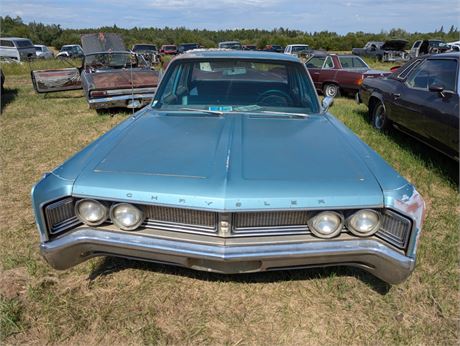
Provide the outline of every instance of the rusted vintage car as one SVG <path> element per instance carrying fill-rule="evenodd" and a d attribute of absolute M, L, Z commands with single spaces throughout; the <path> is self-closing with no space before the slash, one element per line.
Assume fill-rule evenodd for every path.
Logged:
<path fill-rule="evenodd" d="M 390 71 L 373 70 L 359 57 L 351 55 L 323 54 L 315 54 L 306 62 L 306 66 L 309 71 L 313 81 L 317 90 L 321 92 L 326 96 L 334 97 L 338 96 L 342 93 L 353 94 L 357 93 L 364 79 L 370 77 L 383 77 L 391 74 Z"/>
<path fill-rule="evenodd" d="M 405 51 L 408 41 L 400 39 L 391 39 L 384 42 L 377 41 L 373 41 L 367 42 L 363 48 L 352 48 L 352 54 L 360 56 L 374 58 L 380 61 L 384 62 L 388 62 L 405 61 L 409 60 L 409 54 Z"/>
<path fill-rule="evenodd" d="M 105 109 L 115 107 L 140 108 L 151 101 L 155 93 L 159 77 L 157 71 L 151 70 L 149 65 L 142 56 L 127 51 L 122 39 L 118 34 L 104 33 L 82 35 L 81 39 L 83 48 L 85 54 L 81 67 L 72 67 L 59 69 L 33 70 L 31 74 L 34 89 L 39 93 L 45 93 L 70 90 L 83 89 L 90 108 L 95 109 Z"/>

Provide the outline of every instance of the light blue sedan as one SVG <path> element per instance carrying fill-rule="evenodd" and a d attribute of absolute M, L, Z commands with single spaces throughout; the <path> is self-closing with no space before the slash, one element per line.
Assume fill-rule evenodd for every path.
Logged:
<path fill-rule="evenodd" d="M 412 185 L 391 168 L 387 163 L 338 120 L 326 111 L 333 101 L 328 97 L 320 104 L 311 79 L 303 64 L 294 56 L 263 52 L 216 50 L 192 50 L 171 61 L 151 104 L 114 128 L 42 178 L 32 190 L 32 199 L 41 240 L 40 251 L 51 266 L 57 269 L 66 269 L 92 257 L 110 255 L 178 265 L 194 269 L 222 273 L 246 273 L 280 269 L 340 265 L 360 267 L 389 283 L 400 283 L 408 277 L 415 267 L 417 243 L 421 230 L 425 206 L 423 200 Z"/>

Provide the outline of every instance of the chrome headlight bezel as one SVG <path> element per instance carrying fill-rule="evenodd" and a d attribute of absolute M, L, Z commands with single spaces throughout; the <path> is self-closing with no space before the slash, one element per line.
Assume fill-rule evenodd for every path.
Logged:
<path fill-rule="evenodd" d="M 130 231 L 137 229 L 142 223 L 145 219 L 143 210 L 132 204 L 124 202 L 120 203 L 117 203 L 112 205 L 109 212 L 110 218 L 114 225 L 121 229 L 121 230 Z M 131 208 L 137 212 L 139 216 L 138 220 L 133 224 L 129 226 L 127 226 L 119 221 L 116 217 L 115 215 L 116 209 L 122 207 L 126 207 Z"/>
<path fill-rule="evenodd" d="M 108 217 L 109 212 L 108 208 L 104 204 L 97 200 L 91 199 L 79 199 L 75 204 L 74 211 L 75 209 L 75 214 L 80 221 L 89 226 L 96 226 L 100 225 L 106 221 Z M 89 202 L 93 203 L 101 208 L 103 216 L 97 221 L 90 221 L 83 217 L 79 209 L 80 205 L 85 202 Z"/>
<path fill-rule="evenodd" d="M 309 230 L 316 236 L 320 238 L 327 239 L 329 239 L 335 237 L 340 234 L 343 228 L 344 224 L 344 218 L 342 214 L 338 212 L 334 211 L 323 211 L 318 213 L 312 217 L 309 218 L 308 223 Z M 336 216 L 339 220 L 339 222 L 337 228 L 332 232 L 328 234 L 320 232 L 315 225 L 315 221 L 322 216 L 327 215 L 329 214 L 331 216 Z"/>
<path fill-rule="evenodd" d="M 382 220 L 382 216 L 381 213 L 377 212 L 376 210 L 370 209 L 361 209 L 357 211 L 348 216 L 346 220 L 346 226 L 349 231 L 353 234 L 359 237 L 366 237 L 374 235 L 375 233 L 379 231 Z M 353 225 L 353 222 L 354 218 L 359 217 L 360 212 L 361 213 L 371 213 L 377 216 L 378 220 L 377 222 L 369 231 L 365 232 L 361 232 L 356 229 Z"/>

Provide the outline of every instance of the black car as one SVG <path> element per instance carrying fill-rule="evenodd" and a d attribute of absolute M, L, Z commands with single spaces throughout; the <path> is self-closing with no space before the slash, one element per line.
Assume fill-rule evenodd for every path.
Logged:
<path fill-rule="evenodd" d="M 358 100 L 368 105 L 369 111 L 373 126 L 380 130 L 385 130 L 392 126 L 414 137 L 454 159 L 459 161 L 459 68 L 460 52 L 422 56 L 410 61 L 386 78 L 368 78 L 364 80 L 359 91 Z"/>

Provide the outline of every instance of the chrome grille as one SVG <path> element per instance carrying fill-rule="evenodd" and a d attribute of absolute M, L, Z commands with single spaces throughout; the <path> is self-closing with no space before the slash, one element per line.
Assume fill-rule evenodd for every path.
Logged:
<path fill-rule="evenodd" d="M 404 217 L 396 213 L 389 210 L 386 210 L 382 217 L 382 221 L 380 229 L 376 234 L 379 237 L 401 249 L 405 249 L 407 246 L 410 234 L 411 225 L 411 221 Z"/>
<path fill-rule="evenodd" d="M 287 234 L 305 234 L 309 232 L 307 224 L 308 218 L 308 213 L 304 211 L 281 211 L 279 212 L 245 212 L 233 214 L 232 219 L 233 233 L 237 235 Z"/>
<path fill-rule="evenodd" d="M 49 233 L 53 235 L 64 231 L 81 223 L 75 215 L 74 210 L 74 199 L 69 197 L 50 204 L 45 208 L 45 212 Z"/>
<path fill-rule="evenodd" d="M 186 232 L 195 232 L 216 233 L 218 216 L 216 212 L 203 211 L 168 207 L 154 206 L 145 206 L 144 213 L 145 211 L 146 220 L 144 223 L 144 227 Z"/>

